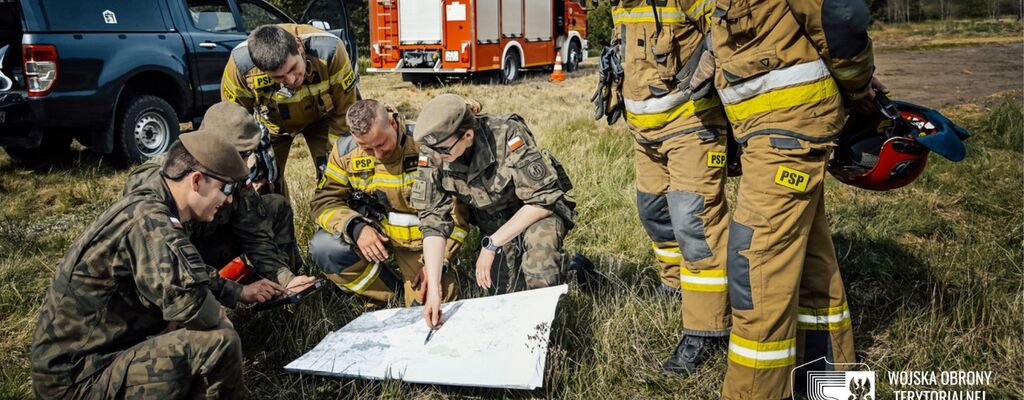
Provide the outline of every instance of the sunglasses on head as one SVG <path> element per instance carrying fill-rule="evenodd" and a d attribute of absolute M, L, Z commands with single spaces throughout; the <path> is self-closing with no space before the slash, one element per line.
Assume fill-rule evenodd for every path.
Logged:
<path fill-rule="evenodd" d="M 455 142 L 448 146 L 443 147 L 427 146 L 432 150 L 443 155 L 451 155 L 451 150 L 466 136 L 463 132 Z"/>

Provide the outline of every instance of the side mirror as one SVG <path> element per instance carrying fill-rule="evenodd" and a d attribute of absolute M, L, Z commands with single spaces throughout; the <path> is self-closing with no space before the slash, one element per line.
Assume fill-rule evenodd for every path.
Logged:
<path fill-rule="evenodd" d="M 329 31 L 331 28 L 329 23 L 325 21 L 319 20 L 311 20 L 307 23 L 312 26 L 325 31 Z"/>

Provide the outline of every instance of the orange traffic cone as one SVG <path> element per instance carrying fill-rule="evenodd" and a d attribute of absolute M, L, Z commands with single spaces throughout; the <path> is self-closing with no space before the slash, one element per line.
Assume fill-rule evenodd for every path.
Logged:
<path fill-rule="evenodd" d="M 564 81 L 566 77 L 562 67 L 562 60 L 560 54 L 556 54 L 556 58 L 554 68 L 550 76 L 549 80 L 556 82 Z"/>

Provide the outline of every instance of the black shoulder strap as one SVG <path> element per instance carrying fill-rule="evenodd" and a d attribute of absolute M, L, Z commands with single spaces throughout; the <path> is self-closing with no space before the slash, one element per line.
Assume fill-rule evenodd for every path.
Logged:
<path fill-rule="evenodd" d="M 338 44 L 340 40 L 338 37 L 328 33 L 310 33 L 312 34 L 301 35 L 303 45 L 307 53 L 327 62 L 330 63 L 332 60 Z"/>

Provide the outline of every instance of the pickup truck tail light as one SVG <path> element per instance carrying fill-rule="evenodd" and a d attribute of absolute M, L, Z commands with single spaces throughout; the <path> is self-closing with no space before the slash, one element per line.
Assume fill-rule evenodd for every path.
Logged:
<path fill-rule="evenodd" d="M 26 78 L 28 90 L 28 96 L 33 97 L 44 96 L 50 92 L 54 86 L 58 78 L 59 72 L 59 59 L 56 47 L 52 45 L 26 44 L 23 47 L 23 53 L 24 73 Z"/>

